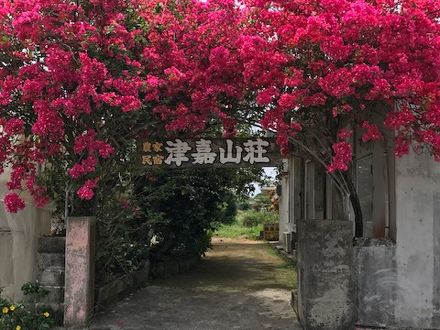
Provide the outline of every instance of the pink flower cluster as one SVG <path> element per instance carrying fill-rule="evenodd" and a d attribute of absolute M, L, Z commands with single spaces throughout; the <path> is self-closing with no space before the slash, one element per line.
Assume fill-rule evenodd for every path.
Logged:
<path fill-rule="evenodd" d="M 4 203 L 7 211 L 12 213 L 16 213 L 20 210 L 24 209 L 25 206 L 24 201 L 17 193 L 10 193 L 4 196 Z"/>
<path fill-rule="evenodd" d="M 225 136 L 232 136 L 242 115 L 255 114 L 265 128 L 276 130 L 278 141 L 284 153 L 288 151 L 289 140 L 306 134 L 311 130 L 325 133 L 330 125 L 340 132 L 338 138 L 330 133 L 333 158 L 328 171 L 347 170 L 352 157 L 352 147 L 348 132 L 340 131 L 339 123 L 360 122 L 364 141 L 374 141 L 383 137 L 371 116 L 376 112 L 382 112 L 385 127 L 396 130 L 396 153 L 403 154 L 411 142 L 427 145 L 436 156 L 440 157 L 440 141 L 435 137 L 440 131 L 440 25 L 438 21 L 440 1 L 336 0 L 243 0 L 238 7 L 235 0 L 183 1 L 170 3 L 157 0 L 96 0 L 84 2 L 45 0 L 0 0 L 0 50 L 3 64 L 0 70 L 0 146 L 0 169 L 8 165 L 13 171 L 8 185 L 11 190 L 29 189 L 39 201 L 44 201 L 45 189 L 35 183 L 37 165 L 46 162 L 65 162 L 68 175 L 78 188 L 77 195 L 85 200 L 93 198 L 102 165 L 115 154 L 116 143 L 109 144 L 121 132 L 133 140 L 140 127 L 149 127 L 157 121 L 171 133 L 178 131 L 191 135 L 199 134 L 214 120 L 222 122 Z M 19 195 L 8 198 L 11 211 L 20 209 Z"/>
<path fill-rule="evenodd" d="M 328 165 L 327 169 L 329 173 L 336 171 L 336 170 L 345 171 L 348 169 L 348 165 L 352 160 L 352 145 L 344 141 L 333 144 L 332 148 L 334 153 L 332 158 L 332 162 Z"/>
<path fill-rule="evenodd" d="M 352 131 L 344 128 L 338 132 L 338 138 L 340 141 L 332 145 L 333 154 L 331 163 L 327 167 L 327 171 L 331 173 L 337 170 L 344 171 L 348 170 L 348 167 L 352 160 L 353 155 L 352 146 L 349 141 L 352 135 Z"/>
<path fill-rule="evenodd" d="M 74 179 L 78 179 L 91 173 L 95 172 L 98 165 L 98 156 L 104 159 L 109 158 L 114 152 L 114 148 L 103 141 L 96 139 L 96 132 L 93 130 L 89 130 L 76 138 L 73 149 L 75 153 L 80 155 L 86 153 L 89 155 L 79 162 L 74 164 L 68 171 L 69 175 Z M 94 194 L 93 190 L 96 186 L 99 179 L 90 180 L 89 178 L 77 192 L 77 195 L 82 199 L 91 200 Z"/>
<path fill-rule="evenodd" d="M 362 141 L 364 142 L 381 140 L 384 137 L 377 126 L 378 125 L 371 124 L 366 121 L 364 121 L 361 126 L 364 131 L 363 135 L 362 136 Z"/>
<path fill-rule="evenodd" d="M 385 127 L 396 130 L 396 154 L 404 154 L 412 143 L 427 145 L 434 155 L 440 158 L 440 141 L 430 137 L 440 131 L 440 61 L 437 55 L 440 51 L 440 25 L 438 21 L 440 1 L 404 1 L 330 0 L 305 1 L 301 0 L 250 0 L 246 3 L 249 7 L 245 34 L 242 38 L 241 51 L 246 82 L 259 91 L 256 97 L 257 104 L 265 107 L 263 121 L 265 127 L 278 129 L 279 141 L 286 141 L 287 130 L 283 129 L 282 121 L 294 120 L 301 124 L 304 135 L 311 131 L 327 131 L 329 126 L 339 130 L 338 123 L 359 122 L 363 141 L 375 141 L 384 138 L 378 127 L 369 122 L 385 116 Z M 352 149 L 345 137 L 338 137 L 346 142 L 334 140 L 332 150 L 334 157 L 329 167 L 330 171 L 347 169 L 351 160 Z M 330 131 L 326 136 L 335 136 Z"/>
<path fill-rule="evenodd" d="M 86 180 L 86 181 L 81 188 L 78 189 L 77 194 L 80 199 L 86 200 L 90 200 L 93 198 L 94 194 L 94 193 L 93 189 L 96 188 L 97 182 L 98 184 L 98 179 L 93 179 L 95 180 Z"/>

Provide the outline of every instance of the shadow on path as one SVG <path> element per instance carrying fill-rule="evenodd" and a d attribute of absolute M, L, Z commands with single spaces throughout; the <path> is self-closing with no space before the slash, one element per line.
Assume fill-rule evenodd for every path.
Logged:
<path fill-rule="evenodd" d="M 267 243 L 243 240 L 214 239 L 213 250 L 208 253 L 201 263 L 188 272 L 168 279 L 154 281 L 152 285 L 140 290 L 110 307 L 102 313 L 98 314 L 90 329 L 103 330 L 123 329 L 128 330 L 153 329 L 187 330 L 268 329 L 299 330 L 294 313 L 289 304 L 290 292 L 295 282 L 295 272 L 292 266 L 273 252 Z"/>

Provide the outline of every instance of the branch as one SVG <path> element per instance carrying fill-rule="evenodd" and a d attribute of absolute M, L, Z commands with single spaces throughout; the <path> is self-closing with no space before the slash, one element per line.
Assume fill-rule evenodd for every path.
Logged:
<path fill-rule="evenodd" d="M 325 168 L 328 166 L 321 157 L 315 152 L 299 140 L 289 136 L 289 141 L 298 146 L 304 151 L 311 156 L 311 157 Z M 349 189 L 346 181 L 340 173 L 336 172 L 331 173 L 330 172 L 326 173 L 332 178 L 340 192 L 344 195 L 350 195 Z M 255 127 L 269 131 L 276 134 L 275 130 L 268 129 L 264 129 L 258 122 L 252 121 L 245 122 L 254 125 Z"/>

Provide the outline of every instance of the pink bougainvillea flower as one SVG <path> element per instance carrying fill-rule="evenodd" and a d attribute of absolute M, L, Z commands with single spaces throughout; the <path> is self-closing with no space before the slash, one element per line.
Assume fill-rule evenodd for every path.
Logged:
<path fill-rule="evenodd" d="M 98 179 L 93 179 L 95 180 L 87 180 L 82 187 L 78 189 L 77 194 L 80 199 L 87 200 L 91 200 L 94 196 L 94 192 L 93 190 L 96 186 L 98 182 Z"/>
<path fill-rule="evenodd" d="M 21 210 L 24 209 L 25 205 L 24 201 L 22 198 L 21 199 L 17 193 L 8 193 L 4 198 L 4 204 L 6 208 L 7 211 L 12 213 L 16 213 Z"/>
<path fill-rule="evenodd" d="M 0 169 L 10 167 L 13 171 L 8 185 L 11 190 L 29 189 L 35 198 L 43 200 L 44 188 L 29 188 L 21 183 L 35 178 L 42 163 L 61 164 L 81 199 L 92 199 L 97 188 L 87 180 L 106 172 L 103 168 L 120 150 L 115 149 L 143 134 L 139 129 L 157 123 L 171 134 L 199 135 L 216 120 L 222 124 L 224 136 L 234 136 L 243 118 L 250 118 L 266 129 L 275 131 L 281 150 L 287 154 L 290 142 L 312 135 L 326 138 L 326 157 L 332 154 L 328 171 L 347 170 L 351 163 L 353 148 L 349 134 L 341 130 L 351 125 L 350 130 L 362 130 L 364 141 L 376 141 L 384 137 L 372 117 L 378 113 L 386 128 L 395 130 L 397 155 L 403 155 L 411 144 L 424 144 L 436 158 L 440 159 L 440 140 L 436 136 L 440 129 L 440 25 L 438 21 L 440 1 L 294 0 L 243 0 L 238 7 L 235 0 L 181 1 L 169 6 L 159 0 L 145 1 L 98 0 L 82 2 L 43 0 L 25 1 L 0 0 L 0 48 L 3 64 L 0 69 Z M 27 170 L 24 174 L 18 169 L 21 165 Z"/>

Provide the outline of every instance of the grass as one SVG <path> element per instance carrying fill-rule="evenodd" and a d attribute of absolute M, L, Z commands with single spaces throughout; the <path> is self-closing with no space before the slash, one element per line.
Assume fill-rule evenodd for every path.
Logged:
<path fill-rule="evenodd" d="M 278 223 L 279 219 L 278 213 L 270 211 L 260 211 L 249 210 L 245 211 L 240 211 L 237 213 L 236 220 L 237 223 L 250 227 L 268 223 Z"/>
<path fill-rule="evenodd" d="M 235 219 L 235 222 L 231 224 L 224 224 L 219 227 L 213 234 L 214 236 L 228 238 L 243 238 L 256 240 L 260 239 L 260 231 L 262 231 L 265 223 L 278 223 L 278 214 L 274 212 L 262 211 L 246 210 L 248 211 L 239 211 Z"/>
<path fill-rule="evenodd" d="M 271 274 L 273 282 L 291 289 L 295 289 L 297 281 L 296 274 L 296 262 L 286 257 L 270 244 L 266 243 L 262 250 L 264 253 L 259 252 L 258 256 L 260 259 L 263 255 L 267 260 L 273 260 L 274 258 L 278 260 L 273 266 Z M 237 223 L 227 225 L 222 225 L 213 235 L 224 238 L 231 238 L 236 239 L 243 238 L 257 240 L 260 232 L 263 228 L 262 224 L 250 227 L 246 227 Z"/>
<path fill-rule="evenodd" d="M 291 260 L 293 259 L 288 258 L 283 254 L 274 246 L 269 243 L 267 243 L 266 247 L 267 253 L 277 258 L 282 262 L 274 268 L 276 269 L 274 280 L 276 280 L 276 283 L 283 283 L 291 289 L 297 289 L 297 277 L 296 260 Z"/>
<path fill-rule="evenodd" d="M 253 240 L 259 239 L 260 233 L 263 229 L 263 225 L 259 225 L 248 227 L 243 226 L 238 223 L 234 223 L 227 225 L 221 225 L 218 230 L 214 234 L 214 236 L 228 238 L 240 238 L 255 239 Z"/>

